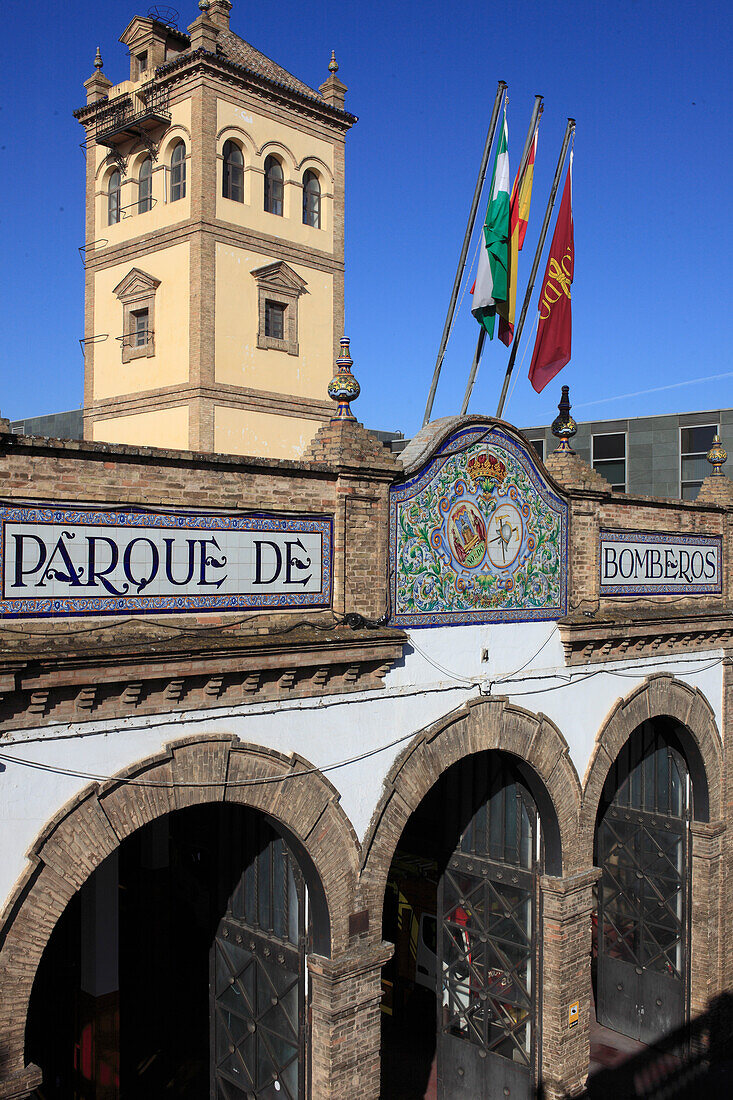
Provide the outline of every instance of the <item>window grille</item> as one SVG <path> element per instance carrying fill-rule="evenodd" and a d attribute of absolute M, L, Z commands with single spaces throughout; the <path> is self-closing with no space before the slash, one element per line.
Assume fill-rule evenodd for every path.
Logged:
<path fill-rule="evenodd" d="M 285 305 L 267 300 L 265 304 L 265 336 L 274 339 L 283 340 L 285 327 L 284 323 L 285 319 Z"/>

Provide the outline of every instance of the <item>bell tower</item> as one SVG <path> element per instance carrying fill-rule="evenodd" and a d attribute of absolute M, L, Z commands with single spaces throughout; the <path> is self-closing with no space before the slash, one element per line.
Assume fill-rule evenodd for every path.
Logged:
<path fill-rule="evenodd" d="M 344 110 L 345 91 L 332 53 L 327 79 L 316 92 L 230 30 L 230 0 L 200 0 L 198 16 L 184 33 L 173 24 L 171 9 L 151 8 L 148 16 L 135 16 L 121 35 L 130 59 L 129 79 L 113 85 L 104 73 L 98 48 L 92 76 L 85 82 L 87 104 L 75 113 L 86 133 L 85 348 L 84 432 L 92 440 L 282 458 L 299 457 L 331 413 L 326 394 L 344 325 L 344 150 L 346 133 L 356 119 Z"/>

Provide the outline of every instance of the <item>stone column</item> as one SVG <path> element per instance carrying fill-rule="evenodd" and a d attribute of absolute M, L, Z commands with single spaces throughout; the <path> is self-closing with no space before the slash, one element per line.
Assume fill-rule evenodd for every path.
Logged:
<path fill-rule="evenodd" d="M 693 1018 L 707 1008 L 711 999 L 718 995 L 724 989 L 723 960 L 720 950 L 722 914 L 721 868 L 726 831 L 724 822 L 706 822 L 692 821 L 691 826 L 691 857 L 692 865 L 691 908 L 691 968 L 690 1011 Z"/>
<path fill-rule="evenodd" d="M 592 888 L 600 873 L 599 869 L 593 868 L 577 874 L 565 877 L 541 876 L 542 906 L 541 926 L 542 946 L 542 1046 L 540 1074 L 546 1100 L 557 1100 L 580 1092 L 587 1077 L 590 1047 L 590 1021 L 592 1009 L 591 986 L 591 915 L 593 908 Z M 577 1023 L 572 1023 L 569 1014 L 573 1002 L 580 1002 Z"/>
<path fill-rule="evenodd" d="M 308 956 L 308 967 L 311 980 L 312 1044 L 312 1078 L 311 1095 L 319 1100 L 377 1100 L 380 1094 L 381 986 L 381 970 L 393 952 L 392 944 L 369 944 L 333 960 L 314 955 Z"/>

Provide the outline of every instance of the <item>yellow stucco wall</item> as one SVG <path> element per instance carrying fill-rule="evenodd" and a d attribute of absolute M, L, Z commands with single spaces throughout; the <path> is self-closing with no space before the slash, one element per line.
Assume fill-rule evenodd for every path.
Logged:
<path fill-rule="evenodd" d="M 183 242 L 168 248 L 153 252 L 136 260 L 98 271 L 95 277 L 95 305 L 94 334 L 108 334 L 108 339 L 94 344 L 94 399 L 99 400 L 149 389 L 166 387 L 187 382 L 189 377 L 189 242 Z M 134 359 L 127 363 L 122 362 L 121 342 L 115 338 L 123 333 L 123 307 L 113 290 L 134 266 L 161 281 L 155 295 L 154 320 L 154 356 Z"/>
<path fill-rule="evenodd" d="M 93 425 L 93 440 L 137 446 L 152 446 L 175 449 L 185 449 L 189 448 L 188 413 L 188 406 L 178 406 L 149 412 L 95 421 Z"/>
<path fill-rule="evenodd" d="M 251 271 L 273 262 L 270 256 L 219 242 L 216 251 L 216 295 L 215 348 L 216 382 L 326 400 L 326 388 L 333 374 L 333 278 L 331 274 L 306 268 L 295 263 L 288 265 L 308 283 L 297 302 L 299 355 L 293 356 L 284 351 L 257 348 L 258 306 L 258 287 Z"/>
<path fill-rule="evenodd" d="M 214 406 L 214 452 L 264 457 L 288 458 L 299 458 L 320 427 L 322 422 L 312 420 L 241 410 L 225 406 Z"/>
<path fill-rule="evenodd" d="M 96 239 L 106 240 L 108 246 L 114 246 L 131 239 L 179 222 L 190 217 L 190 194 L 191 172 L 190 158 L 186 163 L 187 171 L 186 197 L 175 202 L 166 201 L 170 196 L 170 152 L 177 139 L 184 140 L 189 158 L 191 153 L 190 129 L 191 125 L 191 99 L 187 98 L 171 105 L 171 125 L 162 141 L 157 160 L 153 161 L 152 196 L 155 201 L 150 210 L 143 213 L 137 213 L 139 167 L 146 154 L 146 150 L 137 145 L 122 176 L 121 204 L 123 208 L 123 217 L 117 224 L 109 225 L 107 188 L 110 170 L 114 167 L 111 161 L 106 163 L 109 150 L 103 145 L 90 145 L 87 155 L 91 155 L 93 149 L 96 160 L 95 207 L 96 215 Z"/>
<path fill-rule="evenodd" d="M 237 106 L 220 98 L 217 103 L 217 217 L 261 233 L 285 238 L 298 244 L 328 252 L 333 251 L 333 145 L 329 142 L 276 120 L 258 114 L 255 106 Z M 221 152 L 227 137 L 239 141 L 243 148 L 244 160 L 244 203 L 222 198 L 222 169 Z M 283 217 L 264 211 L 264 162 L 269 152 L 278 155 L 283 162 L 284 178 L 284 210 Z M 302 175 L 308 167 L 318 172 L 321 184 L 321 227 L 317 229 L 302 224 Z"/>

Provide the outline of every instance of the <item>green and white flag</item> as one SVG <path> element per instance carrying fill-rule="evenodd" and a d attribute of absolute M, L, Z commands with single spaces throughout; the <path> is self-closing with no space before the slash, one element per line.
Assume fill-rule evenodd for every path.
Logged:
<path fill-rule="evenodd" d="M 477 274 L 473 289 L 473 301 L 472 312 L 477 321 L 484 327 L 490 338 L 493 338 L 497 303 L 507 301 L 509 292 L 508 268 L 509 264 L 510 220 L 510 180 L 508 150 L 508 133 L 505 108 L 501 134 L 499 140 L 494 166 L 489 200 L 483 232 L 483 245 L 480 249 Z"/>

